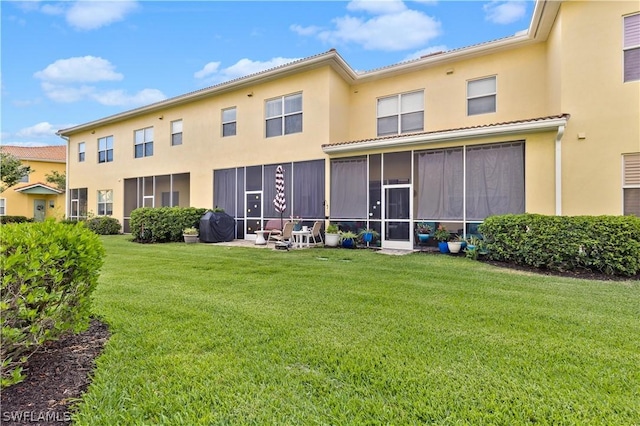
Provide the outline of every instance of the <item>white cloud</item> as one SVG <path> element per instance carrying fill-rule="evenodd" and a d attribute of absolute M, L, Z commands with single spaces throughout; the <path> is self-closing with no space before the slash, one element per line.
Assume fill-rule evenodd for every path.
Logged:
<path fill-rule="evenodd" d="M 352 0 L 347 6 L 348 11 L 364 11 L 373 14 L 390 14 L 402 12 L 408 9 L 407 8 L 402 0 Z"/>
<path fill-rule="evenodd" d="M 253 74 L 298 60 L 300 58 L 286 58 L 279 57 L 264 61 L 255 61 L 245 58 L 240 60 L 233 65 L 219 70 L 220 62 L 210 62 L 201 70 L 194 74 L 195 77 L 201 79 L 207 78 L 207 83 L 213 84 L 231 80 Z"/>
<path fill-rule="evenodd" d="M 445 52 L 449 49 L 444 45 L 437 45 L 439 46 L 434 46 L 424 49 L 415 52 L 405 57 L 402 61 L 408 61 L 418 59 L 424 56 L 430 55 L 439 52 Z"/>
<path fill-rule="evenodd" d="M 118 81 L 123 79 L 123 75 L 114 71 L 115 67 L 109 61 L 99 57 L 85 56 L 58 60 L 48 66 L 43 70 L 36 72 L 34 76 L 44 81 L 53 82 L 86 82 L 109 81 Z"/>
<path fill-rule="evenodd" d="M 47 138 L 55 135 L 56 131 L 61 128 L 65 128 L 66 125 L 53 125 L 47 122 L 40 122 L 30 127 L 24 128 L 18 131 L 14 136 L 21 138 Z"/>
<path fill-rule="evenodd" d="M 347 43 L 351 42 L 362 45 L 366 50 L 398 51 L 420 47 L 439 35 L 441 30 L 441 24 L 434 19 L 418 11 L 410 10 L 405 10 L 398 13 L 386 14 L 366 20 L 360 18 L 349 16 L 334 19 L 336 30 L 320 32 L 319 38 L 329 43 Z"/>
<path fill-rule="evenodd" d="M 44 4 L 40 9 L 41 12 L 48 15 L 61 15 L 65 14 L 65 10 L 63 6 L 60 4 Z"/>
<path fill-rule="evenodd" d="M 526 15 L 526 3 L 523 1 L 504 1 L 494 0 L 489 3 L 486 3 L 483 7 L 485 14 L 485 19 L 496 24 L 509 24 L 517 21 Z"/>
<path fill-rule="evenodd" d="M 194 77 L 200 79 L 204 78 L 217 72 L 221 63 L 219 62 L 210 62 L 205 65 L 203 69 L 198 71 L 194 73 Z"/>
<path fill-rule="evenodd" d="M 85 56 L 58 60 L 48 66 L 43 70 L 36 72 L 33 76 L 42 80 L 41 87 L 48 98 L 58 103 L 70 103 L 85 100 L 92 100 L 104 105 L 115 106 L 135 107 L 160 101 L 167 98 L 160 90 L 146 88 L 134 94 L 130 94 L 124 90 L 107 90 L 85 83 L 94 83 L 120 81 L 125 78 L 122 74 L 115 72 L 115 66 L 105 59 L 91 56 Z"/>
<path fill-rule="evenodd" d="M 85 0 L 75 2 L 68 10 L 66 14 L 66 19 L 68 24 L 73 27 L 80 30 L 90 30 L 97 29 L 115 22 L 124 20 L 125 16 L 137 9 L 138 5 L 137 1 L 119 0 L 103 1 Z"/>
<path fill-rule="evenodd" d="M 154 89 L 144 89 L 132 95 L 123 90 L 116 90 L 97 92 L 92 93 L 90 97 L 103 105 L 110 106 L 125 106 L 129 107 L 134 106 L 141 106 L 150 104 L 164 100 L 166 97 L 160 90 Z"/>
<path fill-rule="evenodd" d="M 304 27 L 300 25 L 295 24 L 290 26 L 290 30 L 302 36 L 311 36 L 316 34 L 322 31 L 322 27 L 316 26 L 312 26 Z"/>

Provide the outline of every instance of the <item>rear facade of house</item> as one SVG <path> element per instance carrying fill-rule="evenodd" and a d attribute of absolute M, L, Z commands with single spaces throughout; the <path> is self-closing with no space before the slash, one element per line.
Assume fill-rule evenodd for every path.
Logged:
<path fill-rule="evenodd" d="M 286 217 L 299 217 L 307 223 L 323 220 L 341 224 L 344 229 L 373 228 L 380 232 L 383 248 L 412 248 L 416 242 L 414 230 L 417 222 L 429 222 L 460 234 L 471 234 L 488 215 L 527 212 L 554 215 L 640 215 L 640 13 L 637 1 L 607 2 L 537 2 L 528 33 L 357 74 L 334 50 L 253 75 L 60 131 L 68 143 L 67 216 L 78 219 L 92 213 L 119 218 L 128 233 L 130 213 L 136 208 L 170 206 L 221 207 L 236 219 L 236 237 L 252 239 L 267 219 L 280 217 L 274 207 L 276 166 L 285 168 Z"/>

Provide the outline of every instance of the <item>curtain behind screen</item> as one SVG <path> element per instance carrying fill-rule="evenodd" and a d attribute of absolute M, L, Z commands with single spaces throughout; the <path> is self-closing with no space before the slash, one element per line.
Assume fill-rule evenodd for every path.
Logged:
<path fill-rule="evenodd" d="M 316 160 L 314 161 L 298 162 L 294 163 L 293 176 L 293 215 L 298 216 L 304 219 L 309 218 L 314 218 L 319 219 L 325 216 L 324 210 L 325 184 L 325 169 L 324 160 Z"/>
<path fill-rule="evenodd" d="M 461 220 L 463 215 L 463 156 L 462 147 L 454 149 L 427 151 L 419 154 L 418 165 L 419 192 L 418 197 L 418 219 Z"/>
<path fill-rule="evenodd" d="M 367 163 L 366 158 L 351 158 L 353 159 L 335 160 L 331 161 L 331 194 L 330 215 L 334 218 L 346 218 L 363 219 L 367 217 Z"/>
<path fill-rule="evenodd" d="M 466 212 L 467 220 L 482 220 L 491 215 L 514 213 L 524 213 L 525 209 L 524 184 L 524 143 L 512 143 L 510 144 L 494 144 L 467 148 L 466 161 Z"/>

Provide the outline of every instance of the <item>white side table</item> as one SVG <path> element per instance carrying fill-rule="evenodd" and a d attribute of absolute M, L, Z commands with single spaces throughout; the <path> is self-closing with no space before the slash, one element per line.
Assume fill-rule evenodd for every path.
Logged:
<path fill-rule="evenodd" d="M 294 243 L 294 245 L 298 248 L 302 248 L 304 244 L 305 247 L 309 247 L 309 239 L 311 234 L 311 230 L 301 230 L 299 231 L 292 231 L 292 236 Z"/>
<path fill-rule="evenodd" d="M 267 234 L 267 238 L 269 238 L 271 233 L 271 231 L 267 230 L 257 230 L 255 231 L 256 235 L 255 245 L 265 245 L 267 244 L 267 240 L 265 238 L 265 234 Z"/>

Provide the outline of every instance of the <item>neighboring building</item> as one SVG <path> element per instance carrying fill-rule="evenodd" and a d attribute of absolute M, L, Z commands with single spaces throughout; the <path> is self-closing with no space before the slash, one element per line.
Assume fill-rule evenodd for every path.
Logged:
<path fill-rule="evenodd" d="M 562 2 L 538 0 L 528 33 L 361 73 L 354 71 L 335 50 L 259 73 L 60 131 L 68 141 L 68 215 L 81 218 L 90 210 L 119 218 L 127 232 L 130 212 L 140 206 L 173 206 L 222 207 L 237 220 L 237 238 L 253 238 L 265 219 L 280 217 L 274 208 L 276 166 L 284 165 L 288 208 L 284 216 L 298 216 L 307 221 L 326 219 L 354 227 L 372 227 L 381 233 L 382 247 L 411 248 L 414 244 L 414 228 L 417 220 L 443 224 L 453 232 L 470 233 L 490 214 L 530 212 L 555 215 L 603 215 L 640 214 L 640 11 L 637 1 L 596 1 Z"/>
<path fill-rule="evenodd" d="M 0 149 L 5 152 L 11 154 L 20 160 L 22 164 L 31 167 L 32 173 L 26 176 L 22 181 L 0 193 L 0 215 L 23 216 L 41 221 L 48 217 L 63 218 L 65 211 L 65 191 L 46 181 L 46 175 L 50 175 L 55 171 L 61 174 L 65 174 L 66 162 L 66 153 L 67 147 L 63 145 L 36 147 L 10 146 L 2 145 Z"/>

